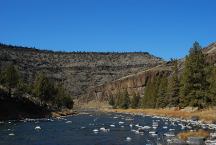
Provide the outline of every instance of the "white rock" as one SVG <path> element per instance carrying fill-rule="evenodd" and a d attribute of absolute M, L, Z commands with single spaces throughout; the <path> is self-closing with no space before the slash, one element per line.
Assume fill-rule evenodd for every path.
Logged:
<path fill-rule="evenodd" d="M 141 128 L 143 129 L 150 129 L 152 127 L 148 126 L 144 126 L 144 127 Z"/>
<path fill-rule="evenodd" d="M 93 131 L 94 133 L 98 133 L 100 131 L 98 129 L 94 129 Z"/>
<path fill-rule="evenodd" d="M 40 126 L 36 126 L 35 129 L 36 130 L 41 130 L 41 127 Z"/>
<path fill-rule="evenodd" d="M 163 126 L 163 129 L 167 129 L 168 127 L 167 126 Z"/>
<path fill-rule="evenodd" d="M 119 123 L 120 125 L 125 123 L 121 121 Z"/>
<path fill-rule="evenodd" d="M 68 123 L 72 123 L 72 121 L 66 121 L 65 123 L 70 124 Z"/>
<path fill-rule="evenodd" d="M 110 127 L 114 127 L 116 126 L 112 124 L 111 126 L 110 124 Z"/>
<path fill-rule="evenodd" d="M 16 134 L 13 133 L 11 133 L 7 135 L 11 136 L 14 136 Z"/>
<path fill-rule="evenodd" d="M 126 136 L 126 141 L 131 141 L 132 139 L 133 138 L 127 137 Z"/>
<path fill-rule="evenodd" d="M 99 129 L 101 130 L 99 131 L 107 132 L 111 130 L 109 129 L 107 129 L 103 127 Z"/>

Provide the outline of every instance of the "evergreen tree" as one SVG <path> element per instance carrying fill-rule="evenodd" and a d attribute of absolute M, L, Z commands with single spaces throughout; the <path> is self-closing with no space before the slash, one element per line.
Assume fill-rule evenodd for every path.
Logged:
<path fill-rule="evenodd" d="M 168 102 L 166 99 L 167 91 L 167 79 L 166 77 L 162 77 L 159 81 L 160 81 L 157 94 L 157 98 L 156 107 L 159 108 L 163 108 L 167 106 Z"/>
<path fill-rule="evenodd" d="M 113 97 L 114 96 L 110 96 L 109 101 L 109 105 L 110 105 L 114 107 L 115 105 L 115 101 Z"/>
<path fill-rule="evenodd" d="M 119 91 L 116 95 L 115 99 L 116 97 L 115 102 L 114 108 L 119 108 L 119 107 L 121 103 L 121 97 L 122 93 Z"/>
<path fill-rule="evenodd" d="M 210 82 L 209 89 L 209 93 L 208 91 L 209 97 L 207 101 L 209 101 L 207 103 L 212 106 L 215 106 L 216 104 L 216 69 L 214 66 L 211 70 L 211 73 L 209 79 L 209 84 Z"/>
<path fill-rule="evenodd" d="M 145 88 L 144 96 L 142 98 L 141 102 L 141 106 L 144 108 L 155 108 L 156 104 L 157 95 L 158 91 L 159 81 L 158 77 L 154 77 L 153 80 L 149 80 L 147 83 L 147 84 Z"/>
<path fill-rule="evenodd" d="M 139 107 L 140 96 L 134 92 L 133 93 L 131 101 L 131 107 L 134 109 Z"/>
<path fill-rule="evenodd" d="M 178 62 L 177 60 L 173 60 L 174 65 L 172 70 L 173 72 L 172 76 L 169 81 L 168 83 L 167 94 L 168 99 L 166 100 L 169 102 L 169 106 L 171 107 L 175 107 L 179 105 L 179 88 L 180 86 L 178 76 Z"/>
<path fill-rule="evenodd" d="M 120 104 L 120 106 L 119 107 L 124 109 L 128 109 L 130 105 L 130 100 L 127 90 L 126 90 L 122 93 L 121 97 L 120 101 L 121 99 Z"/>
<path fill-rule="evenodd" d="M 54 83 L 49 80 L 43 73 L 40 73 L 36 78 L 36 80 L 34 86 L 34 95 L 45 101 L 49 101 L 53 100 L 55 96 L 57 93 L 56 89 L 55 91 Z"/>
<path fill-rule="evenodd" d="M 206 93 L 208 85 L 208 83 L 206 79 L 205 62 L 205 57 L 203 53 L 202 54 L 202 49 L 199 44 L 198 42 L 195 42 L 193 46 L 194 47 L 190 49 L 190 53 L 189 56 L 186 57 L 185 64 L 184 72 L 182 78 L 181 84 L 181 88 L 180 95 L 181 95 L 180 102 L 182 107 L 189 106 L 197 107 L 201 108 L 206 107 L 207 99 Z"/>
<path fill-rule="evenodd" d="M 15 67 L 12 65 L 10 65 L 10 67 L 9 65 L 3 73 L 2 76 L 2 80 L 3 84 L 7 85 L 5 86 L 8 87 L 9 89 L 14 88 L 15 88 L 19 82 L 19 74 Z"/>

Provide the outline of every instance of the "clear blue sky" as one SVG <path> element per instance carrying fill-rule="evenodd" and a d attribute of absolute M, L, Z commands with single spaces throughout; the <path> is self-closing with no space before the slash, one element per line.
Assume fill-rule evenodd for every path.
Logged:
<path fill-rule="evenodd" d="M 44 49 L 71 51 L 146 51 L 165 59 L 182 57 L 187 53 L 193 42 L 197 40 L 203 46 L 216 41 L 216 0 L 0 0 L 0 42 L 8 44 L 28 46 Z"/>

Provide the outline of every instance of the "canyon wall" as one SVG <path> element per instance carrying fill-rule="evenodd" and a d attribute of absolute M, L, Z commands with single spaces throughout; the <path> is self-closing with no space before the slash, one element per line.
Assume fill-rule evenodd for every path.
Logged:
<path fill-rule="evenodd" d="M 3 69 L 10 64 L 15 64 L 18 68 L 25 80 L 32 83 L 35 77 L 38 72 L 43 72 L 51 78 L 64 84 L 65 88 L 70 92 L 71 96 L 78 97 L 85 94 L 90 90 L 97 86 L 116 80 L 122 77 L 142 71 L 146 69 L 151 68 L 164 63 L 163 60 L 148 53 L 144 52 L 122 53 L 107 53 L 85 52 L 56 52 L 22 47 L 6 45 L 0 44 L 0 68 Z"/>
<path fill-rule="evenodd" d="M 144 96 L 144 90 L 146 85 L 149 80 L 153 80 L 156 77 L 168 77 L 171 75 L 172 71 L 172 65 L 166 64 L 167 65 L 162 65 L 154 67 L 150 69 L 131 75 L 126 76 L 114 81 L 98 86 L 89 91 L 89 93 L 85 96 L 82 98 L 85 103 L 85 101 L 87 102 L 91 100 L 108 101 L 110 96 L 114 97 L 120 92 L 122 92 L 126 90 L 128 92 L 129 96 L 131 96 L 135 93 L 140 95 L 141 97 Z"/>

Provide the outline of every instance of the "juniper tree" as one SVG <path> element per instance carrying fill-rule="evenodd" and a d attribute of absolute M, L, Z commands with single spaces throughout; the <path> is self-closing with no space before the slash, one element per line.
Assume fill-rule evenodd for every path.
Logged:
<path fill-rule="evenodd" d="M 42 100 L 47 101 L 51 101 L 57 93 L 56 89 L 55 91 L 54 83 L 49 80 L 44 74 L 45 73 L 40 73 L 36 78 L 34 85 L 34 91 L 33 91 L 35 96 L 40 98 Z"/>
<path fill-rule="evenodd" d="M 135 108 L 134 109 L 139 107 L 140 97 L 139 95 L 134 92 L 133 93 L 131 101 L 131 108 Z"/>
<path fill-rule="evenodd" d="M 113 96 L 110 96 L 109 101 L 109 105 L 114 106 L 115 106 L 115 101 Z"/>
<path fill-rule="evenodd" d="M 17 70 L 14 66 L 15 65 L 10 65 L 10 67 L 9 65 L 3 73 L 3 77 L 2 75 L 3 79 L 3 81 L 5 85 L 9 88 L 13 88 L 16 87 L 19 82 L 19 74 Z"/>
<path fill-rule="evenodd" d="M 120 106 L 119 107 L 124 109 L 128 109 L 130 105 L 130 100 L 127 90 L 124 90 L 124 91 L 121 96 L 121 100 L 120 98 L 121 102 L 120 100 Z"/>

